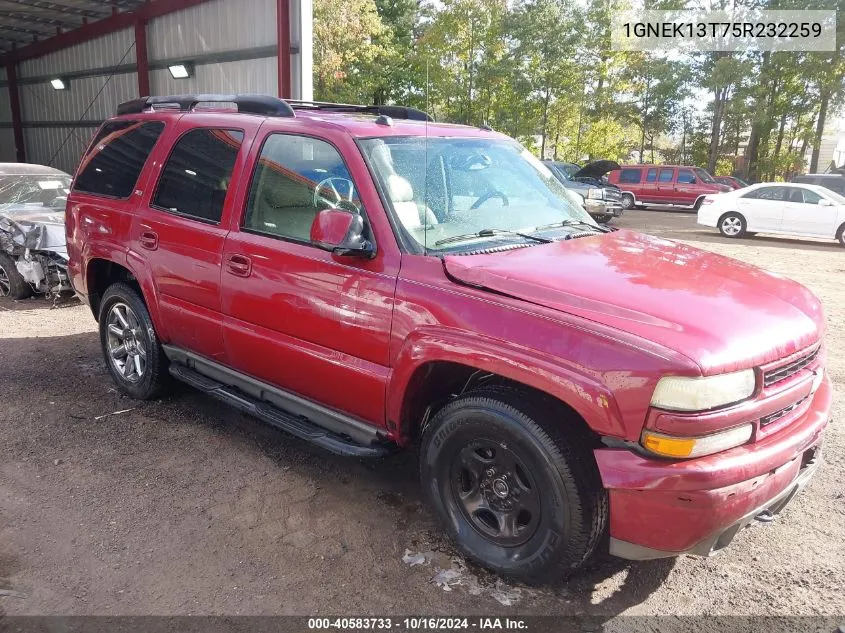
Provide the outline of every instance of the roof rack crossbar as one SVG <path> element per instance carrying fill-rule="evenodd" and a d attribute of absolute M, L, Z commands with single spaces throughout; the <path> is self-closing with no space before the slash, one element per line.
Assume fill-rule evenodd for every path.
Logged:
<path fill-rule="evenodd" d="M 294 109 L 325 111 L 357 113 L 362 113 L 387 116 L 396 119 L 400 119 L 424 121 L 433 121 L 432 117 L 422 110 L 410 107 L 394 105 L 363 105 L 336 103 L 313 101 L 287 100 L 288 104 Z"/>
<path fill-rule="evenodd" d="M 239 112 L 267 116 L 294 117 L 295 113 L 287 102 L 279 98 L 265 95 L 233 95 L 211 94 L 200 94 L 196 95 L 177 95 L 144 97 L 119 104 L 116 115 L 136 114 L 158 106 L 176 106 L 182 111 L 189 111 L 195 108 L 199 103 L 232 103 L 236 105 Z"/>

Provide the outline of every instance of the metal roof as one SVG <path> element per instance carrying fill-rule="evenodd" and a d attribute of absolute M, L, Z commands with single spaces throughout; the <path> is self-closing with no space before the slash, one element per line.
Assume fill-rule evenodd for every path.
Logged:
<path fill-rule="evenodd" d="M 122 12 L 131 11 L 145 4 L 145 0 L 0 0 L 0 55 L 36 42 L 47 40 L 59 34 L 77 29 L 87 23 L 92 23 Z"/>

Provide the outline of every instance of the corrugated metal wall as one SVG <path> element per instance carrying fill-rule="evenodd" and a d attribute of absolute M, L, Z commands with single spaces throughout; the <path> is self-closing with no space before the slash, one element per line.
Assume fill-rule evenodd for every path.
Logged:
<path fill-rule="evenodd" d="M 11 123 L 11 115 L 8 90 L 4 85 L 0 89 L 0 162 L 12 162 L 16 160 L 14 144 L 14 137 L 12 129 L 3 125 Z M 5 68 L 0 68 L 0 81 L 6 81 L 6 73 Z"/>
<path fill-rule="evenodd" d="M 137 72 L 70 78 L 70 90 L 54 91 L 48 79 L 68 74 L 119 66 L 135 66 L 134 29 L 127 29 L 98 39 L 19 64 L 20 92 L 27 160 L 34 163 L 48 164 L 72 173 L 94 131 L 91 122 L 104 120 L 113 114 L 118 103 L 138 96 Z M 247 51 L 276 46 L 276 0 L 212 0 L 201 5 L 153 20 L 147 26 L 148 54 L 152 65 L 176 61 L 196 61 L 195 76 L 184 80 L 174 80 L 166 69 L 150 70 L 151 92 L 158 94 L 212 93 L 252 93 L 277 94 L 277 61 L 275 56 L 238 61 L 215 61 L 214 54 Z M 0 126 L 0 160 L 15 160 L 11 129 Z M 7 89 L 0 86 L 0 125 L 9 118 Z"/>

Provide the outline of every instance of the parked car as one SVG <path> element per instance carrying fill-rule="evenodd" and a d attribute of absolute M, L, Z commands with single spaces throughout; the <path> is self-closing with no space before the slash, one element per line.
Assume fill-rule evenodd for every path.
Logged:
<path fill-rule="evenodd" d="M 69 198 L 67 230 L 72 283 L 97 318 L 105 363 L 119 389 L 137 399 L 156 398 L 174 377 L 299 438 L 339 454 L 372 458 L 418 445 L 421 483 L 438 517 L 465 555 L 498 572 L 536 583 L 567 575 L 583 564 L 607 537 L 611 554 L 632 559 L 709 554 L 727 545 L 742 526 L 779 512 L 814 473 L 831 408 L 831 384 L 825 373 L 824 318 L 819 299 L 798 283 L 693 247 L 598 224 L 566 198 L 566 190 L 533 155 L 512 139 L 487 129 L 437 124 L 410 107 L 289 103 L 269 96 L 150 97 L 124 104 L 100 129 L 80 164 Z M 201 109 L 209 99 L 236 105 L 237 109 Z"/>
<path fill-rule="evenodd" d="M 734 238 L 759 232 L 819 238 L 836 239 L 845 247 L 845 197 L 824 187 L 813 185 L 797 185 L 793 183 L 760 183 L 729 193 L 706 197 L 698 213 L 698 223 L 705 226 L 716 227 L 724 236 Z"/>
<path fill-rule="evenodd" d="M 824 187 L 841 195 L 845 195 L 845 175 L 838 173 L 832 173 L 830 174 L 807 174 L 794 176 L 792 182 L 798 184 L 811 184 Z"/>
<path fill-rule="evenodd" d="M 729 191 L 730 187 L 717 183 L 707 171 L 698 167 L 665 165 L 623 165 L 617 170 L 611 171 L 608 176 L 608 181 L 621 189 L 622 193 L 621 205 L 626 210 L 638 205 L 646 206 L 652 204 L 689 206 L 698 209 L 705 195 Z"/>
<path fill-rule="evenodd" d="M 714 176 L 713 178 L 717 183 L 725 185 L 729 187 L 733 190 L 740 189 L 748 186 L 749 184 L 741 179 L 733 176 Z"/>
<path fill-rule="evenodd" d="M 15 163 L 0 163 L 0 297 L 23 299 L 34 293 L 56 296 L 71 289 L 67 273 L 67 255 L 64 220 L 66 202 L 71 180 L 68 174 L 52 168 L 39 165 Z"/>
<path fill-rule="evenodd" d="M 620 167 L 617 162 L 604 160 L 592 162 L 582 168 L 576 164 L 549 160 L 543 161 L 556 177 L 566 188 L 579 194 L 584 201 L 584 207 L 597 222 L 606 223 L 614 218 L 622 215 L 621 192 L 617 186 L 609 184 L 602 178 L 609 172 Z"/>

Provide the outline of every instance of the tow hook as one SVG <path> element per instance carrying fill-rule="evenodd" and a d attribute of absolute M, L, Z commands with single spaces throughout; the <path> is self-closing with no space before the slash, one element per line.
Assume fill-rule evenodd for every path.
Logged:
<path fill-rule="evenodd" d="M 755 520 L 762 523 L 771 523 L 776 517 L 770 510 L 764 510 L 755 516 Z"/>

